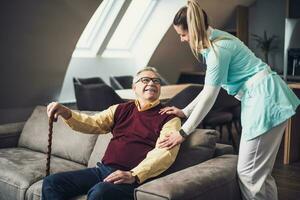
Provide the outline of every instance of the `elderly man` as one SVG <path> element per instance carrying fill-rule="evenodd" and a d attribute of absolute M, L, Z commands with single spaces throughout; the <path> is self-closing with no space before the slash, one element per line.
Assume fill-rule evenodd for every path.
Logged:
<path fill-rule="evenodd" d="M 160 103 L 159 98 L 161 86 L 160 76 L 154 68 L 146 67 L 138 72 L 133 80 L 133 89 L 136 95 L 136 100 L 130 102 L 114 105 L 96 115 L 92 116 L 72 111 L 66 107 L 56 102 L 50 103 L 47 108 L 47 114 L 55 119 L 60 115 L 71 128 L 77 131 L 93 134 L 103 134 L 111 132 L 113 136 L 107 148 L 104 156 L 101 162 L 97 163 L 97 167 L 75 171 L 58 173 L 49 176 L 44 179 L 42 190 L 42 199 L 56 199 L 54 200 L 66 199 L 83 194 L 87 194 L 89 199 L 106 200 L 133 199 L 133 191 L 139 184 L 150 178 L 157 176 L 169 168 L 176 158 L 180 146 L 176 146 L 170 150 L 157 147 L 157 140 L 164 138 L 166 133 L 180 130 L 180 119 L 174 116 L 165 114 L 159 114 L 160 109 L 164 107 Z"/>

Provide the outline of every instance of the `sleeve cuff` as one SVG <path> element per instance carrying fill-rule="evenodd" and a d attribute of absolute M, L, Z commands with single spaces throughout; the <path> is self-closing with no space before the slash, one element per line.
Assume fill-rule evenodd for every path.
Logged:
<path fill-rule="evenodd" d="M 71 117 L 70 118 L 66 120 L 67 119 L 62 118 L 65 123 L 70 126 L 76 121 L 76 116 L 78 119 L 79 114 L 71 110 Z"/>
<path fill-rule="evenodd" d="M 191 113 L 188 109 L 184 108 L 183 110 L 182 108 L 182 111 L 186 117 L 187 119 Z"/>
<path fill-rule="evenodd" d="M 143 183 L 147 178 L 146 179 L 146 174 L 141 172 L 139 172 L 135 169 L 131 170 L 133 176 L 137 177 L 138 180 L 137 181 L 139 184 Z"/>
<path fill-rule="evenodd" d="M 183 125 L 181 128 L 181 129 L 186 135 L 187 138 L 191 133 L 192 131 L 193 133 L 193 130 L 189 130 L 189 128 L 187 128 Z"/>
<path fill-rule="evenodd" d="M 133 177 L 135 177 L 136 183 L 140 184 L 140 180 L 138 176 L 132 171 L 130 171 Z"/>
<path fill-rule="evenodd" d="M 180 135 L 184 138 L 187 138 L 188 136 L 188 134 L 182 129 L 179 130 Z"/>

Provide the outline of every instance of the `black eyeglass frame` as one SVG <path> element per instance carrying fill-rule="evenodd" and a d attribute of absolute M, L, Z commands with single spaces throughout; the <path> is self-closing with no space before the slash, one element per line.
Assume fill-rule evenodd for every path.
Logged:
<path fill-rule="evenodd" d="M 161 81 L 162 82 L 160 78 L 154 78 L 146 77 L 142 77 L 138 79 L 135 83 L 142 82 L 144 84 L 149 84 L 151 80 L 154 84 L 158 85 L 161 85 Z"/>

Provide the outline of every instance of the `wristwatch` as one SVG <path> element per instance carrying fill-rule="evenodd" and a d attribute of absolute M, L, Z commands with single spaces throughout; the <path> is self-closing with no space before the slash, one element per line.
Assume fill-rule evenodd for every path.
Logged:
<path fill-rule="evenodd" d="M 187 138 L 188 136 L 188 134 L 182 129 L 179 130 L 180 135 L 184 138 Z"/>

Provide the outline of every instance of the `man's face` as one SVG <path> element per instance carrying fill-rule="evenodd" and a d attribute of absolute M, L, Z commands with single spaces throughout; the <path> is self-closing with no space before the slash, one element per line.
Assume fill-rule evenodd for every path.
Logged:
<path fill-rule="evenodd" d="M 158 99 L 160 94 L 161 87 L 160 80 L 154 72 L 150 71 L 145 71 L 140 73 L 137 80 L 139 80 L 137 82 L 133 84 L 133 89 L 137 97 L 140 101 L 148 102 L 152 102 Z"/>

